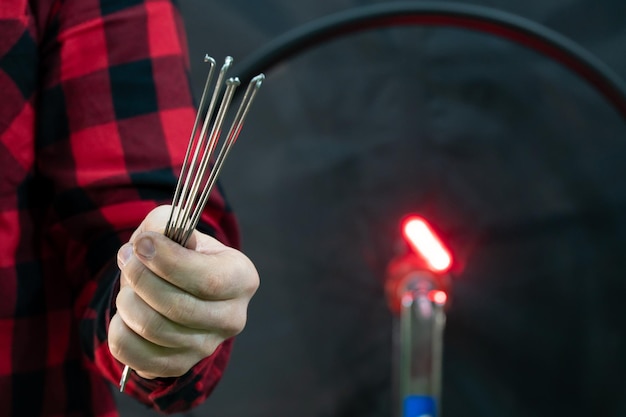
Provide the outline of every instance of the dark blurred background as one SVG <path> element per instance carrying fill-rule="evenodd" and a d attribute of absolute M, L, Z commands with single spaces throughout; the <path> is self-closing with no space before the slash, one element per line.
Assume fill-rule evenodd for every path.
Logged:
<path fill-rule="evenodd" d="M 271 70 L 222 175 L 223 185 L 240 220 L 244 250 L 257 265 L 263 283 L 250 307 L 248 326 L 237 341 L 226 376 L 206 404 L 184 416 L 249 417 L 391 417 L 391 315 L 386 306 L 382 286 L 384 271 L 397 246 L 400 219 L 408 212 L 421 213 L 436 225 L 458 258 L 445 337 L 443 417 L 592 416 L 626 416 L 626 185 L 626 123 L 609 104 L 580 78 L 548 58 L 510 42 L 481 33 L 451 28 L 413 26 L 369 31 L 337 39 L 300 54 Z M 220 60 L 231 54 L 238 63 L 282 33 L 332 13 L 383 1 L 333 0 L 184 0 L 179 2 L 187 23 L 195 92 L 199 96 L 206 73 L 201 60 L 205 52 Z M 572 39 L 601 59 L 624 79 L 626 75 L 626 3 L 622 0 L 482 0 L 463 3 L 493 7 L 536 21 Z M 156 415 L 120 397 L 124 416 Z"/>

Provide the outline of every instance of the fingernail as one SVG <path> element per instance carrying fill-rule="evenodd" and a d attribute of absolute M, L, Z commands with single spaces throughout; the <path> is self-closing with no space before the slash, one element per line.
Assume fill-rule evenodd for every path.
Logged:
<path fill-rule="evenodd" d="M 149 238 L 145 237 L 138 240 L 135 244 L 135 249 L 138 254 L 145 258 L 150 259 L 154 257 L 156 250 L 153 241 Z"/>
<path fill-rule="evenodd" d="M 133 253 L 133 249 L 131 244 L 126 244 L 122 246 L 118 252 L 118 258 L 122 266 L 126 264 L 129 260 Z"/>

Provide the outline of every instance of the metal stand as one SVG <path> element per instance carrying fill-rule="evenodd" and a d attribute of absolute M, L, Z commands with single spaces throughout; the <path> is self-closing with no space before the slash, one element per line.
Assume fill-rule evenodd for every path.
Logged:
<path fill-rule="evenodd" d="M 404 278 L 397 294 L 400 298 L 399 314 L 395 320 L 394 337 L 395 353 L 394 364 L 396 405 L 397 409 L 395 416 L 400 417 L 440 417 L 440 401 L 442 378 L 443 339 L 446 317 L 444 310 L 448 295 L 438 286 L 440 281 L 429 271 L 414 271 Z"/>

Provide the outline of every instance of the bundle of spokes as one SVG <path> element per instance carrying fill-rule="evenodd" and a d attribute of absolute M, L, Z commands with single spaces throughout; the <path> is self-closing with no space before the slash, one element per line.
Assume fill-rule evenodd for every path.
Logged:
<path fill-rule="evenodd" d="M 229 128 L 227 135 L 222 139 L 223 127 L 227 119 L 236 90 L 240 83 L 239 79 L 235 77 L 226 79 L 227 72 L 231 67 L 234 60 L 230 57 L 226 58 L 214 84 L 212 83 L 216 67 L 216 61 L 207 55 L 204 59 L 210 66 L 203 92 L 173 199 L 170 215 L 164 234 L 184 247 L 195 229 L 226 158 L 239 135 L 251 105 L 264 79 L 264 74 L 259 74 L 250 81 Z M 120 382 L 120 392 L 124 391 L 131 369 L 126 364 Z M 210 100 L 208 98 L 210 89 L 212 89 Z"/>

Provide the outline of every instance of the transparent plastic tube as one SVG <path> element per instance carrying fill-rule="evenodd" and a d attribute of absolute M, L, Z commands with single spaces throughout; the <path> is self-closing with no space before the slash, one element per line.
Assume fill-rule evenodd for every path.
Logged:
<path fill-rule="evenodd" d="M 395 365 L 398 417 L 439 417 L 439 400 L 441 391 L 442 373 L 443 339 L 446 318 L 444 309 L 447 297 L 444 292 L 436 288 L 435 284 L 428 274 L 417 273 L 408 279 L 401 295 L 401 310 L 395 326 L 396 352 Z"/>

